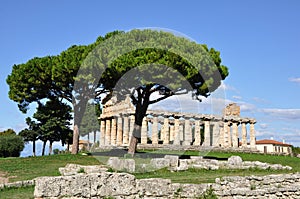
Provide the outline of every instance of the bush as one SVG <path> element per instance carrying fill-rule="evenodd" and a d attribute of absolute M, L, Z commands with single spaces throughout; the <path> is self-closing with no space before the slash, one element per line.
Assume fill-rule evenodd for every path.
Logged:
<path fill-rule="evenodd" d="M 53 151 L 53 155 L 54 154 L 56 155 L 60 153 L 60 150 L 58 149 L 54 149 Z"/>
<path fill-rule="evenodd" d="M 21 152 L 24 148 L 24 143 L 23 138 L 17 135 L 8 135 L 6 136 L 0 136 L 0 157 L 19 157 Z"/>

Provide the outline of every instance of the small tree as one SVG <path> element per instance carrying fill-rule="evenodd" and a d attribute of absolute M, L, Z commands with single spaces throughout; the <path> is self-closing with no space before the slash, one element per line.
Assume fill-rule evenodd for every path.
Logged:
<path fill-rule="evenodd" d="M 53 98 L 47 101 L 45 105 L 39 104 L 37 111 L 33 116 L 39 123 L 40 133 L 39 137 L 43 142 L 43 150 L 42 155 L 44 155 L 45 147 L 47 141 L 50 141 L 49 148 L 49 154 L 53 153 L 52 152 L 52 146 L 53 142 L 58 141 L 62 141 L 62 143 L 65 143 L 70 133 L 70 121 L 72 117 L 70 113 L 71 111 L 71 107 L 56 98 Z"/>
<path fill-rule="evenodd" d="M 90 140 L 89 135 L 92 131 L 94 134 L 94 144 L 96 141 L 96 131 L 99 131 L 100 125 L 99 127 L 99 122 L 98 117 L 99 117 L 101 113 L 100 104 L 98 103 L 88 103 L 86 107 L 86 109 L 81 122 L 79 131 L 80 131 L 82 136 L 88 135 L 88 141 Z"/>
<path fill-rule="evenodd" d="M 24 129 L 18 134 L 23 138 L 25 142 L 29 142 L 32 141 L 33 146 L 32 150 L 33 154 L 33 156 L 36 156 L 36 142 L 38 139 L 39 133 L 40 135 L 39 128 L 38 124 L 34 121 L 32 121 L 30 117 L 27 117 L 26 119 L 26 123 L 28 126 L 29 127 Z"/>
<path fill-rule="evenodd" d="M 21 152 L 24 148 L 24 142 L 21 136 L 17 135 L 16 134 L 12 129 L 10 129 L 3 132 L 0 132 L 0 157 L 19 157 Z"/>
<path fill-rule="evenodd" d="M 12 135 L 16 135 L 16 132 L 12 129 L 7 129 L 7 130 L 0 132 L 0 136 L 5 136 Z"/>

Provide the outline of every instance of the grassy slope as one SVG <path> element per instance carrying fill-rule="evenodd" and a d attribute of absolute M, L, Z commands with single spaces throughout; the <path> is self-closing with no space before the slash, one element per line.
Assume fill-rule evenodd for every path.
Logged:
<path fill-rule="evenodd" d="M 85 165 L 90 165 L 99 164 L 99 162 L 94 158 L 90 156 L 75 155 L 67 154 L 62 155 L 42 156 L 37 157 L 19 158 L 10 158 L 0 159 L 0 172 L 2 171 L 7 173 L 7 175 L 11 177 L 9 181 L 11 182 L 23 180 L 29 180 L 39 176 L 55 176 L 60 175 L 58 171 L 58 167 L 64 167 L 68 163 L 73 163 Z"/>
<path fill-rule="evenodd" d="M 256 169 L 246 170 L 222 170 L 212 171 L 191 169 L 187 171 L 179 172 L 170 172 L 165 169 L 149 173 L 135 174 L 136 178 L 170 178 L 173 182 L 190 183 L 199 183 L 214 182 L 215 178 L 224 176 L 241 175 L 239 176 L 254 175 L 264 175 L 280 173 L 300 172 L 300 159 L 295 157 L 283 156 L 277 156 L 254 154 L 232 153 L 226 153 L 210 152 L 207 156 L 219 158 L 227 158 L 233 155 L 240 155 L 244 161 L 257 161 L 287 165 L 293 167 L 293 171 L 283 171 L 261 170 Z M 85 165 L 89 165 L 102 164 L 100 162 L 103 158 L 96 158 L 92 156 L 72 155 L 67 154 L 63 155 L 57 155 L 40 157 L 18 158 L 12 158 L 0 159 L 0 171 L 7 173 L 8 176 L 16 176 L 10 179 L 10 182 L 24 180 L 32 179 L 39 176 L 55 176 L 59 175 L 58 168 L 64 166 L 68 163 L 73 163 Z M 13 189 L 7 189 L 0 191 L 0 198 L 33 198 L 33 187 L 25 187 L 27 188 Z M 196 155 L 199 153 L 191 152 L 186 152 L 185 155 Z"/>
<path fill-rule="evenodd" d="M 285 156 L 268 155 L 260 154 L 235 153 L 230 153 L 210 152 L 206 156 L 210 157 L 221 158 L 220 159 L 229 157 L 235 155 L 242 157 L 243 161 L 258 161 L 265 162 L 273 164 L 279 164 L 291 166 L 294 169 L 291 171 L 285 170 L 281 170 L 277 171 L 271 170 L 251 169 L 247 170 L 219 170 L 215 171 L 213 170 L 209 170 L 189 169 L 188 171 L 176 172 L 171 173 L 164 169 L 157 171 L 148 173 L 136 174 L 136 178 L 170 178 L 173 182 L 192 183 L 210 183 L 215 181 L 215 178 L 219 178 L 223 176 L 238 176 L 261 175 L 278 174 L 283 173 L 300 172 L 300 159 L 295 157 Z M 199 153 L 192 151 L 188 151 L 183 154 L 186 155 L 196 155 Z"/>
<path fill-rule="evenodd" d="M 34 186 L 32 186 L 28 187 L 15 188 L 7 189 L 1 191 L 0 189 L 0 198 L 3 199 L 34 199 L 33 193 L 34 191 Z"/>

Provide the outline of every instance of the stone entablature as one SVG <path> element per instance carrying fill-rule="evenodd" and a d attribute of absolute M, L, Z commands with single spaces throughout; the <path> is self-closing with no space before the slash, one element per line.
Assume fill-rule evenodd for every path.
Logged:
<path fill-rule="evenodd" d="M 170 112 L 155 110 L 148 110 L 143 120 L 142 124 L 140 142 L 141 145 L 145 145 L 150 144 L 155 146 L 172 144 L 173 145 L 195 146 L 230 147 L 241 147 L 248 148 L 247 142 L 247 125 L 250 125 L 249 130 L 249 135 L 250 148 L 255 149 L 255 139 L 256 141 L 254 125 L 257 121 L 252 118 L 248 118 L 240 117 L 240 108 L 235 104 L 230 104 L 225 108 L 223 116 L 203 114 L 184 113 L 176 112 Z M 116 104 L 114 99 L 106 103 L 100 118 L 101 122 L 100 126 L 100 146 L 128 146 L 130 137 L 131 137 L 134 126 L 134 120 L 135 108 L 132 104 L 128 96 L 124 101 Z M 241 146 L 239 144 L 239 137 L 241 137 Z M 240 134 L 238 126 L 241 126 L 241 132 Z M 204 140 L 201 136 L 201 133 L 204 133 Z"/>

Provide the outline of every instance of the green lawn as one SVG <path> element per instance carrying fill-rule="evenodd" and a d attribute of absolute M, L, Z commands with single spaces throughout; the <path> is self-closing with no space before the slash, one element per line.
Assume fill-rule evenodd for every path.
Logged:
<path fill-rule="evenodd" d="M 0 198 L 3 199 L 34 199 L 33 193 L 34 191 L 34 186 L 28 186 L 30 187 L 13 188 L 8 189 L 0 190 Z"/>
<path fill-rule="evenodd" d="M 265 175 L 287 173 L 296 172 L 300 172 L 300 159 L 295 157 L 271 155 L 257 154 L 239 153 L 209 152 L 206 157 L 221 159 L 225 159 L 231 156 L 236 155 L 240 156 L 244 161 L 257 161 L 266 162 L 272 164 L 279 164 L 291 166 L 293 169 L 292 171 L 286 170 L 277 170 L 279 171 L 271 170 L 254 169 L 242 170 L 215 170 L 193 169 L 189 169 L 188 171 L 174 172 L 170 172 L 165 169 L 160 170 L 152 172 L 146 173 L 134 174 L 138 178 L 167 178 L 172 180 L 172 182 L 191 183 L 210 183 L 215 181 L 215 178 L 219 178 L 223 176 L 238 176 L 261 175 L 259 176 Z M 174 154 L 179 154 L 185 156 L 192 156 L 199 155 L 199 152 L 195 151 L 187 151 L 183 153 L 181 152 L 171 152 Z M 149 153 L 166 153 L 166 151 L 149 151 Z"/>
<path fill-rule="evenodd" d="M 59 167 L 63 167 L 69 163 L 73 163 L 85 165 L 93 165 L 101 163 L 91 156 L 76 155 L 66 154 L 61 155 L 41 156 L 36 157 L 18 158 L 4 158 L 0 159 L 0 172 L 3 172 L 7 173 L 7 176 L 10 176 L 10 182 L 18 181 L 23 180 L 30 180 L 36 177 L 41 176 L 56 176 L 60 175 L 58 169 Z"/>
<path fill-rule="evenodd" d="M 245 170 L 210 170 L 190 169 L 187 171 L 175 172 L 171 172 L 165 169 L 147 173 L 134 174 L 138 179 L 143 178 L 168 178 L 172 180 L 172 182 L 189 183 L 201 183 L 214 182 L 216 177 L 231 176 L 263 175 L 296 172 L 300 172 L 300 159 L 295 157 L 256 154 L 236 153 L 229 153 L 211 152 L 206 155 L 211 158 L 213 157 L 221 159 L 223 158 L 227 158 L 233 155 L 240 155 L 244 161 L 256 161 L 267 162 L 267 163 L 287 165 L 293 167 L 293 171 L 282 170 L 278 171 L 253 169 Z M 12 178 L 10 178 L 10 182 L 32 179 L 39 176 L 59 176 L 58 168 L 64 166 L 69 163 L 73 163 L 85 165 L 90 165 L 101 164 L 106 161 L 109 157 L 100 157 L 66 154 L 56 155 L 40 157 L 16 158 L 0 158 L 0 172 L 5 173 Z M 25 188 L 0 190 L 0 198 L 33 198 L 33 187 L 27 187 Z M 184 155 L 199 155 L 199 152 L 187 151 L 183 154 L 182 152 L 172 152 L 173 154 Z M 149 151 L 146 153 L 162 153 L 161 151 Z"/>

